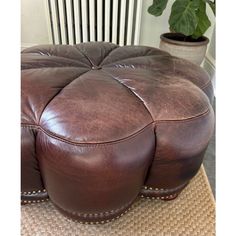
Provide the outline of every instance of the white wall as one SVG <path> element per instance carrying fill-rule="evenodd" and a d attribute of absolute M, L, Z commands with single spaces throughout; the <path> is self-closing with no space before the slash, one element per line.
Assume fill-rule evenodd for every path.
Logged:
<path fill-rule="evenodd" d="M 49 43 L 49 39 L 47 25 L 45 10 L 44 4 L 44 0 L 21 0 L 21 45 L 23 48 L 26 47 L 38 44 L 47 44 Z"/>

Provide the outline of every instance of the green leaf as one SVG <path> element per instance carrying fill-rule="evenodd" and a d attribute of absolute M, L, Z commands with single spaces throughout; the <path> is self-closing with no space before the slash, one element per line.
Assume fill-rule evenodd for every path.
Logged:
<path fill-rule="evenodd" d="M 206 2 L 205 2 L 201 0 L 199 3 L 199 7 L 196 13 L 196 14 L 198 18 L 198 23 L 195 31 L 192 36 L 192 37 L 196 39 L 202 36 L 211 25 L 211 23 L 206 13 Z"/>
<path fill-rule="evenodd" d="M 148 12 L 153 15 L 155 16 L 159 16 L 162 15 L 162 14 L 166 7 L 168 0 L 154 0 L 152 5 L 148 8 Z"/>
<path fill-rule="evenodd" d="M 170 30 L 176 32 L 181 33 L 187 36 L 188 36 L 192 35 L 195 31 L 196 27 L 198 23 L 198 18 L 196 14 L 196 10 L 198 9 L 199 5 L 199 0 L 176 0 L 172 6 L 170 18 L 169 17 Z"/>

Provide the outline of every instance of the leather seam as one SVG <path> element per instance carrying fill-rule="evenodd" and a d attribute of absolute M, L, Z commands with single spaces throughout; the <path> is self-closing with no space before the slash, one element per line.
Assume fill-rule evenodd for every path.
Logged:
<path fill-rule="evenodd" d="M 129 92 L 130 90 L 131 95 L 132 93 L 144 107 L 146 111 L 147 111 L 150 116 L 153 122 L 154 120 L 151 113 L 145 104 L 140 98 L 139 96 L 135 94 L 135 92 L 123 83 L 117 79 L 116 79 L 114 75 L 104 70 L 104 72 L 111 76 L 113 79 L 113 80 L 117 81 L 120 85 L 124 86 Z"/>
<path fill-rule="evenodd" d="M 210 114 L 210 110 L 208 107 L 207 110 L 195 116 L 187 118 L 181 119 L 166 120 L 162 120 L 156 121 L 154 122 L 158 124 L 158 123 L 162 123 L 177 122 L 186 122 L 194 120 L 204 116 L 208 114 L 209 112 Z"/>
<path fill-rule="evenodd" d="M 34 51 L 26 52 L 22 51 L 21 54 L 36 54 L 41 56 L 56 57 L 70 60 L 75 62 L 78 63 L 78 59 L 80 58 L 75 59 L 67 57 L 56 55 L 49 52 L 48 50 L 42 48 L 40 49 L 33 49 L 35 50 L 39 50 L 39 52 Z M 78 49 L 74 46 L 70 45 L 65 45 L 63 46 L 69 47 L 73 49 L 75 48 Z M 48 54 L 45 54 L 40 52 L 42 49 L 47 51 Z M 52 49 L 51 50 L 57 49 L 55 48 L 58 46 L 54 45 L 52 45 L 55 47 Z M 85 56 L 79 49 L 78 51 L 84 56 Z M 85 64 L 86 63 L 82 63 L 84 64 L 87 66 L 90 66 L 86 64 Z"/>
<path fill-rule="evenodd" d="M 108 64 L 104 64 L 107 66 L 111 65 L 115 63 L 116 64 L 126 60 L 127 60 L 143 57 L 152 57 L 150 56 L 154 57 L 152 56 L 163 57 L 170 57 L 170 55 L 156 54 L 152 54 L 154 55 L 141 55 L 133 57 L 132 57 L 121 59 L 117 61 L 112 62 Z"/>
<path fill-rule="evenodd" d="M 92 60 L 83 52 L 81 50 L 75 46 L 73 47 L 78 51 L 87 59 L 91 66 L 95 66 Z"/>
<path fill-rule="evenodd" d="M 53 55 L 40 54 L 34 53 L 30 52 L 32 53 L 26 53 L 29 54 L 37 54 L 37 56 L 41 56 L 44 57 L 42 56 L 48 57 L 52 57 L 53 58 L 54 57 L 59 58 L 72 62 L 79 65 L 76 65 L 79 67 L 82 66 L 77 63 L 82 63 L 84 65 L 88 67 L 89 65 L 86 64 L 82 62 L 79 62 L 75 59 L 64 57 L 56 55 L 51 54 Z M 82 52 L 81 54 L 83 55 Z"/>
<path fill-rule="evenodd" d="M 91 70 L 86 70 L 85 72 L 81 73 L 82 74 L 76 76 L 76 78 L 75 78 L 64 86 L 50 99 L 49 100 L 44 107 L 41 113 L 39 118 L 38 123 L 39 124 L 41 120 L 41 118 L 45 110 L 54 99 L 68 86 L 73 82 L 81 77 L 81 76 L 90 71 Z"/>
<path fill-rule="evenodd" d="M 102 64 L 107 57 L 113 52 L 117 49 L 121 47 L 118 45 L 116 45 L 112 43 L 112 44 L 116 46 L 116 47 L 111 49 L 107 55 L 98 63 L 98 66 L 102 66 Z"/>
<path fill-rule="evenodd" d="M 62 142 L 64 142 L 72 145 L 79 146 L 95 146 L 102 145 L 107 146 L 105 145 L 110 145 L 122 142 L 126 140 L 127 140 L 131 139 L 135 137 L 139 134 L 144 132 L 145 130 L 146 132 L 146 128 L 152 125 L 153 123 L 154 122 L 150 123 L 143 128 L 137 132 L 126 137 L 118 140 L 105 142 L 95 143 L 88 143 L 90 142 L 84 143 L 80 142 L 80 143 L 74 141 L 68 140 L 66 140 L 66 139 L 56 135 L 55 134 L 45 130 L 40 126 L 36 125 L 22 125 L 22 128 L 27 128 L 27 127 L 39 130 L 40 131 L 41 131 L 47 135 L 52 138 L 54 138 Z"/>
<path fill-rule="evenodd" d="M 102 60 L 99 64 L 99 66 L 103 66 L 102 63 L 104 63 L 104 60 L 107 59 L 108 56 L 111 56 L 109 55 L 117 49 L 121 47 L 118 45 L 116 45 L 118 47 L 113 48 Z M 114 45 L 116 44 L 112 44 Z M 105 63 L 105 65 L 106 65 L 106 64 Z"/>
<path fill-rule="evenodd" d="M 42 66 L 44 67 L 35 67 L 25 68 L 21 68 L 21 71 L 28 70 L 33 69 L 31 70 L 38 69 L 43 69 L 41 68 L 45 69 L 49 69 L 48 68 L 52 69 L 57 68 L 69 68 L 84 69 L 92 69 L 89 67 L 84 67 L 70 66 L 54 66 L 56 67 L 52 66 L 44 66 L 46 67 Z"/>
<path fill-rule="evenodd" d="M 49 131 L 47 131 L 40 126 L 39 125 L 22 123 L 22 128 L 32 128 L 41 131 L 50 137 L 58 140 L 62 142 L 77 146 L 98 146 L 103 145 L 103 146 L 115 144 L 120 143 L 127 140 L 131 139 L 135 137 L 146 130 L 148 127 L 156 124 L 157 125 L 160 123 L 179 122 L 189 122 L 193 120 L 198 119 L 205 116 L 210 113 L 210 109 L 209 109 L 197 116 L 192 117 L 180 120 L 166 120 L 154 121 L 150 123 L 137 132 L 126 137 L 118 140 L 105 142 L 96 143 L 86 142 L 88 143 L 77 142 L 69 140 L 66 140 L 66 139 L 56 135 L 53 133 Z"/>

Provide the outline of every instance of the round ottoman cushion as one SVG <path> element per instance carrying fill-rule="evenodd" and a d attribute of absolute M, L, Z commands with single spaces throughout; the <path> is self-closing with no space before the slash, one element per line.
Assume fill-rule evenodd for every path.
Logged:
<path fill-rule="evenodd" d="M 24 50 L 22 54 L 22 191 L 23 199 L 33 201 L 44 198 L 48 196 L 61 212 L 82 222 L 104 222 L 121 214 L 128 208 L 139 194 L 143 196 L 156 196 L 164 199 L 173 198 L 180 192 L 197 172 L 202 162 L 203 155 L 213 131 L 213 113 L 210 103 L 213 97 L 212 85 L 206 73 L 199 67 L 182 59 L 174 57 L 163 51 L 154 48 L 142 46 L 128 46 L 122 47 L 109 43 L 84 43 L 77 45 L 54 45 L 38 46 Z"/>

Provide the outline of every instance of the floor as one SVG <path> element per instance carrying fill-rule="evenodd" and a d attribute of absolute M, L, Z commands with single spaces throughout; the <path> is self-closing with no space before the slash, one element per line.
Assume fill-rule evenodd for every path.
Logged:
<path fill-rule="evenodd" d="M 211 140 L 207 149 L 203 163 L 207 176 L 208 176 L 209 182 L 211 186 L 214 197 L 215 197 L 215 132 Z M 215 109 L 215 100 L 213 105 L 214 111 Z"/>

